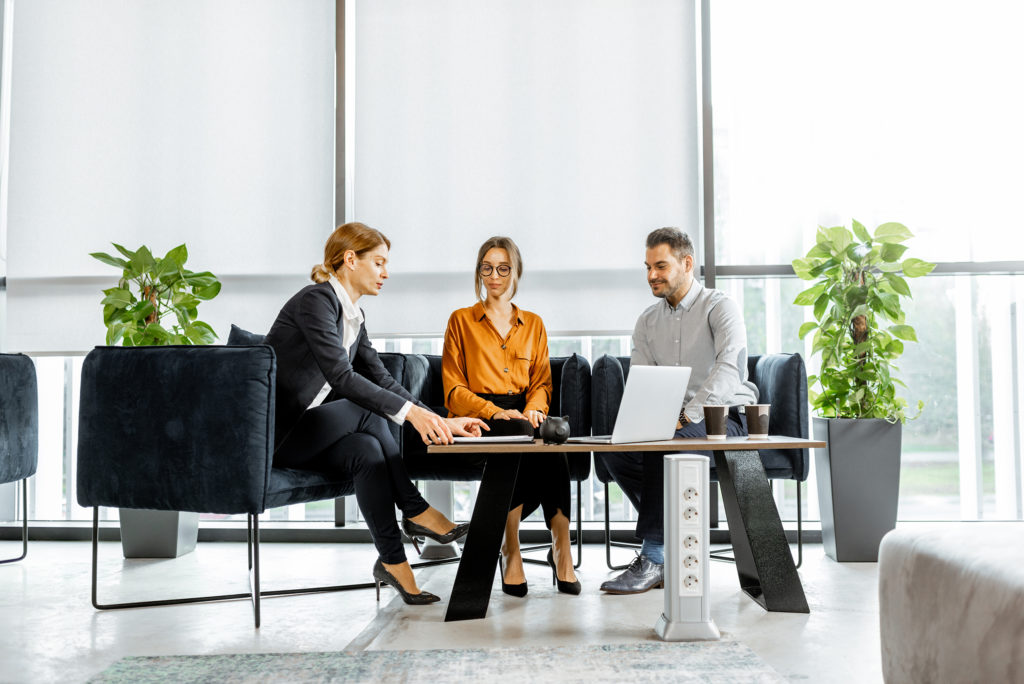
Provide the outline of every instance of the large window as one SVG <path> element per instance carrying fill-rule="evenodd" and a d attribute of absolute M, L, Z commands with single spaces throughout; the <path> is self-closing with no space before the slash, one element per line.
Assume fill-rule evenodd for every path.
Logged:
<path fill-rule="evenodd" d="M 1021 519 L 1024 460 L 1024 234 L 1016 199 L 1024 182 L 1024 103 L 1014 86 L 1024 47 L 1018 36 L 1024 8 L 990 0 L 960 6 L 910 3 L 729 0 L 710 4 L 710 51 L 700 55 L 692 3 L 675 0 L 468 1 L 349 0 L 344 49 L 349 74 L 338 80 L 338 104 L 346 108 L 345 165 L 336 165 L 349 216 L 383 228 L 395 242 L 387 296 L 366 306 L 380 350 L 437 354 L 447 314 L 473 300 L 470 274 L 477 244 L 494 233 L 508 233 L 521 242 L 527 267 L 519 302 L 548 320 L 552 355 L 628 355 L 633 320 L 650 301 L 640 265 L 642 236 L 653 227 L 675 224 L 690 230 L 701 250 L 697 68 L 710 63 L 714 202 L 715 283 L 743 304 L 751 354 L 808 351 L 795 334 L 808 311 L 791 303 L 804 284 L 781 268 L 807 251 L 818 224 L 904 222 L 916 235 L 911 254 L 940 263 L 937 273 L 912 283 L 915 297 L 906 309 L 922 343 L 909 345 L 900 366 L 908 400 L 924 399 L 925 413 L 905 426 L 899 517 L 904 520 Z M 256 330 L 269 323 L 286 293 L 305 280 L 306 252 L 315 254 L 330 222 L 330 2 L 264 3 L 244 21 L 196 0 L 171 10 L 155 2 L 129 22 L 117 3 L 102 4 L 106 35 L 146 56 L 175 88 L 158 92 L 106 65 L 102 42 L 48 20 L 67 10 L 63 2 L 32 3 L 16 28 L 10 219 L 12 314 L 3 336 L 9 351 L 69 351 L 69 356 L 36 356 L 41 398 L 40 465 L 29 496 L 34 520 L 78 520 L 87 514 L 74 505 L 74 442 L 80 358 L 97 337 L 75 345 L 26 322 L 50 294 L 76 293 L 59 324 L 79 335 L 98 326 L 99 267 L 84 255 L 106 244 L 111 214 L 140 243 L 155 230 L 202 230 L 204 238 L 170 231 L 195 245 L 197 265 L 219 270 L 212 257 L 239 263 L 231 244 L 264 275 L 225 271 L 233 298 L 209 309 L 222 331 L 229 320 Z M 204 43 L 218 58 L 193 52 L 185 65 L 137 38 L 136 23 L 188 11 L 262 59 L 277 53 L 271 66 Z M 221 130 L 217 141 L 188 135 L 189 146 L 129 144 L 154 137 L 148 127 L 124 129 L 118 116 L 177 92 L 174 131 Z M 299 137 L 293 141 L 210 112 L 259 111 L 268 68 L 293 97 L 266 99 L 282 107 L 259 119 L 268 131 L 281 121 Z M 593 478 L 583 489 L 584 519 L 635 516 L 615 486 L 608 496 Z M 112 150 L 152 164 L 163 183 L 131 171 L 132 193 L 88 192 L 132 166 L 104 156 Z M 330 520 L 334 506 L 324 502 L 270 512 L 280 520 Z M 217 76 L 245 92 L 226 110 L 201 78 Z M 795 485 L 774 484 L 783 519 L 795 518 Z M 818 518 L 813 471 L 803 501 L 805 519 Z M 475 488 L 458 485 L 456 516 L 466 518 Z M 120 98 L 102 97 L 81 73 L 95 73 Z M 278 49 L 268 51 L 250 37 L 272 27 Z M 9 485 L 0 491 L 0 518 L 16 512 Z M 289 233 L 286 255 L 267 249 L 277 230 Z M 315 25 L 313 52 L 291 49 Z M 82 93 L 86 107 L 61 108 L 68 93 Z M 67 133 L 87 129 L 103 133 L 67 142 Z M 70 225 L 75 240 L 59 239 L 58 227 Z M 179 172 L 201 159 L 200 175 Z"/>
<path fill-rule="evenodd" d="M 1024 302 L 1021 276 L 1002 276 L 992 272 L 1024 273 L 1024 234 L 1016 200 L 1024 180 L 1024 136 L 1018 123 L 1024 116 L 1024 104 L 1011 85 L 1024 51 L 1016 33 L 1024 14 L 1019 7 L 988 1 L 961 7 L 873 1 L 852 3 L 738 1 L 713 3 L 711 19 L 716 265 L 752 274 L 769 273 L 771 265 L 786 264 L 813 245 L 816 226 L 847 224 L 853 217 L 870 226 L 889 220 L 904 222 L 917 236 L 910 244 L 913 255 L 941 263 L 937 273 L 912 283 L 915 298 L 906 311 L 922 342 L 909 345 L 900 365 L 908 399 L 926 401 L 924 413 L 904 428 L 899 518 L 911 520 L 1021 518 L 1021 430 L 1024 402 L 1021 377 Z M 768 277 L 719 282 L 743 302 L 753 351 L 804 351 L 794 332 L 807 312 L 790 304 L 804 283 L 791 278 Z"/>

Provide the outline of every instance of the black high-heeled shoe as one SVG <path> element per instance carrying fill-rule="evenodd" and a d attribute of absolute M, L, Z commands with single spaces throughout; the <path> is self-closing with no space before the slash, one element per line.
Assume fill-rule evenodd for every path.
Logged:
<path fill-rule="evenodd" d="M 499 555 L 499 567 L 501 574 L 501 581 L 502 591 L 509 595 L 522 598 L 526 596 L 528 592 L 528 585 L 525 581 L 519 584 L 509 584 L 505 583 L 504 578 L 505 575 L 504 568 L 503 556 Z"/>
<path fill-rule="evenodd" d="M 420 552 L 418 538 L 423 537 L 429 538 L 442 544 L 447 544 L 462 538 L 468 533 L 469 527 L 469 523 L 458 524 L 450 531 L 444 534 L 440 534 L 414 522 L 407 518 L 402 517 L 402 530 L 412 541 L 418 555 Z"/>
<path fill-rule="evenodd" d="M 557 585 L 558 592 L 574 595 L 579 595 L 581 592 L 581 584 L 578 580 L 572 582 L 560 580 L 557 576 L 556 565 L 553 558 L 553 549 L 549 548 L 547 558 L 547 562 L 550 566 L 552 570 L 553 585 Z"/>
<path fill-rule="evenodd" d="M 405 603 L 409 605 L 423 605 L 440 601 L 440 597 L 426 591 L 422 591 L 417 594 L 412 594 L 405 590 L 399 582 L 383 565 L 379 557 L 373 566 L 372 573 L 375 581 L 378 603 L 380 600 L 380 588 L 382 583 L 390 585 L 397 590 Z"/>

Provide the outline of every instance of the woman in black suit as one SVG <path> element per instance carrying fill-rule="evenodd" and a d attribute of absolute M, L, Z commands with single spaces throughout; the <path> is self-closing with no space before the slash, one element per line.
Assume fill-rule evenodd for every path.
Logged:
<path fill-rule="evenodd" d="M 321 471 L 353 479 L 357 501 L 380 555 L 372 571 L 377 584 L 386 583 L 396 588 L 407 604 L 423 604 L 440 600 L 437 596 L 419 590 L 404 551 L 394 513 L 396 505 L 403 513 L 403 529 L 411 536 L 426 536 L 447 544 L 465 535 L 469 525 L 455 525 L 425 501 L 409 478 L 386 420 L 411 423 L 425 443 L 450 444 L 453 434 L 479 436 L 484 422 L 473 418 L 441 418 L 415 399 L 388 373 L 368 340 L 362 312 L 355 304 L 362 295 L 377 295 L 388 276 L 386 268 L 390 243 L 382 233 L 360 223 L 347 223 L 337 228 L 326 242 L 323 263 L 314 266 L 311 276 L 315 283 L 302 289 L 285 304 L 264 341 L 276 351 L 278 365 L 277 376 L 275 466 Z"/>

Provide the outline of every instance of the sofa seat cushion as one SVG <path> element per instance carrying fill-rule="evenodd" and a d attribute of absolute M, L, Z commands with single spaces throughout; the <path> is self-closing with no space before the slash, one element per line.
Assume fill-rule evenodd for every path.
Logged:
<path fill-rule="evenodd" d="M 311 502 L 354 494 L 354 485 L 351 479 L 334 477 L 323 473 L 289 468 L 272 468 L 266 495 L 265 509 L 301 503 Z"/>
<path fill-rule="evenodd" d="M 890 684 L 904 682 L 1024 682 L 1024 522 L 966 522 L 944 524 L 922 529 L 896 529 L 882 539 L 879 556 L 879 595 L 881 648 L 884 679 Z"/>

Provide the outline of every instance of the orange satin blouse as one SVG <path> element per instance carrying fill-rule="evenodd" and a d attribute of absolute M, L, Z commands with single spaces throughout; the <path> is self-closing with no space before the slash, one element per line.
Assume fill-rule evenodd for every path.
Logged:
<path fill-rule="evenodd" d="M 482 304 L 478 302 L 474 306 L 456 310 L 450 317 L 445 335 L 442 366 L 445 403 L 450 415 L 490 419 L 500 408 L 476 394 L 526 394 L 526 410 L 548 411 L 553 390 L 546 332 L 541 317 L 513 306 L 515 322 L 507 336 L 502 338 L 486 314 Z"/>

